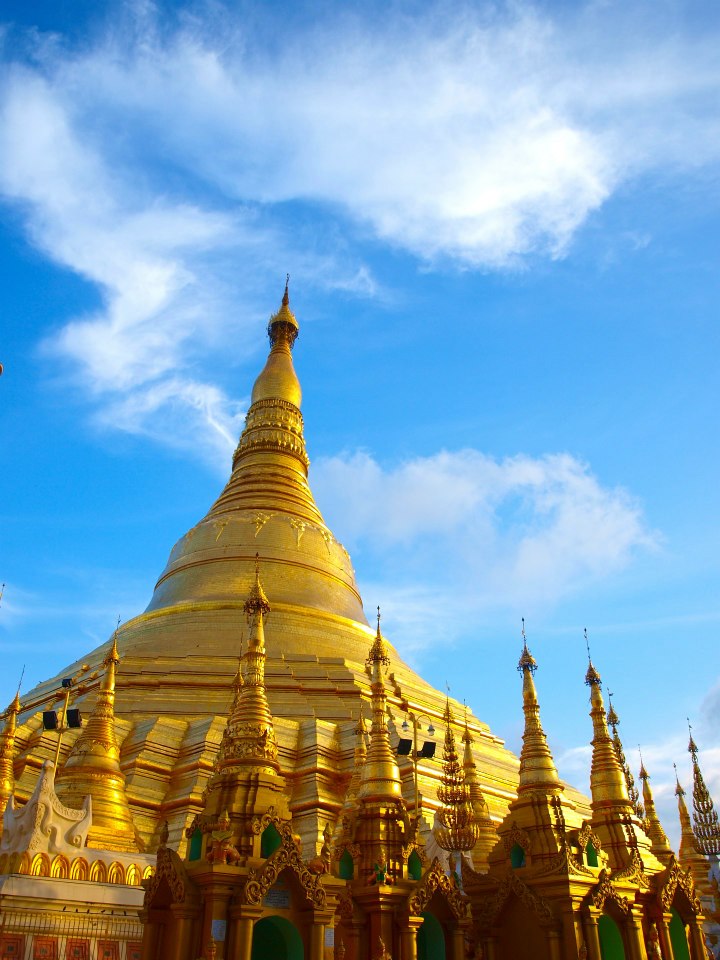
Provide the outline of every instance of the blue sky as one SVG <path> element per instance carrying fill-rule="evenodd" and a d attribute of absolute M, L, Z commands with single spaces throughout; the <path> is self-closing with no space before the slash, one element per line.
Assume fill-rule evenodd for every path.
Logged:
<path fill-rule="evenodd" d="M 449 686 L 517 750 L 521 731 L 520 618 L 526 617 L 547 733 L 563 775 L 585 789 L 589 730 L 582 630 L 587 625 L 596 665 L 614 694 L 629 759 L 640 742 L 669 831 L 674 833 L 672 759 L 687 778 L 686 715 L 692 717 L 708 780 L 720 796 L 718 399 L 720 11 L 714 3 L 162 4 L 4 4 L 0 113 L 0 263 L 3 278 L 0 580 L 7 583 L 0 611 L 1 698 L 9 702 L 24 662 L 28 687 L 108 636 L 114 624 L 143 610 L 174 541 L 201 517 L 224 483 L 254 377 L 267 353 L 263 326 L 278 304 L 286 270 L 302 334 L 296 348 L 315 496 L 333 530 L 351 551 L 368 611 L 380 602 L 389 639 L 435 684 Z"/>

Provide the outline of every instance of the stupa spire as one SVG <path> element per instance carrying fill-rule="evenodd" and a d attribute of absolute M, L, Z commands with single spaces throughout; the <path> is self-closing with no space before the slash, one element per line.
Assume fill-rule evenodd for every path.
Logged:
<path fill-rule="evenodd" d="M 17 725 L 17 717 L 21 709 L 19 687 L 14 699 L 8 708 L 5 723 L 0 738 L 0 833 L 2 833 L 2 816 L 10 798 L 13 794 L 15 789 L 14 766 L 15 744 Z"/>
<path fill-rule="evenodd" d="M 698 757 L 698 749 L 692 735 L 692 728 L 688 718 L 689 741 L 688 750 L 692 756 L 693 774 L 693 828 L 696 849 L 705 856 L 720 855 L 720 826 L 714 804 L 706 785 L 700 767 Z"/>
<path fill-rule="evenodd" d="M 382 635 L 380 627 L 381 615 L 378 606 L 376 634 L 366 661 L 370 670 L 372 714 L 370 737 L 362 783 L 357 796 L 362 799 L 401 798 L 401 783 L 398 765 L 390 743 L 387 721 L 387 699 L 383 675 L 390 663 L 386 641 Z"/>
<path fill-rule="evenodd" d="M 617 730 L 620 721 L 612 703 L 612 693 L 608 690 L 608 700 L 610 708 L 607 715 L 607 719 L 613 731 L 612 740 L 616 755 L 624 775 L 629 800 L 638 819 L 643 820 L 645 814 L 633 776 L 625 756 L 623 746 Z"/>
<path fill-rule="evenodd" d="M 474 741 L 469 730 L 466 707 L 464 728 L 462 740 L 464 746 L 463 755 L 463 766 L 464 780 L 473 812 L 473 816 L 476 838 L 476 842 L 472 850 L 472 857 L 475 870 L 487 871 L 489 854 L 497 841 L 497 835 L 495 826 L 490 816 L 488 805 L 482 792 L 476 764 L 472 749 Z"/>
<path fill-rule="evenodd" d="M 537 663 L 528 648 L 525 631 L 525 622 L 523 617 L 522 624 L 523 647 L 517 669 L 522 674 L 523 686 L 523 709 L 525 717 L 525 724 L 520 761 L 518 796 L 525 792 L 536 791 L 551 794 L 560 792 L 562 787 L 540 718 L 540 709 L 534 682 L 534 675 L 537 669 Z"/>
<path fill-rule="evenodd" d="M 704 855 L 698 851 L 689 812 L 685 800 L 685 791 L 680 783 L 676 765 L 673 764 L 675 772 L 676 782 L 675 792 L 678 803 L 678 811 L 681 829 L 680 844 L 678 854 L 679 862 L 686 870 L 690 870 L 694 883 L 699 895 L 708 895 L 711 891 L 708 878 L 709 870 L 709 865 Z"/>
<path fill-rule="evenodd" d="M 592 801 L 591 805 L 594 812 L 616 808 L 623 813 L 634 814 L 628 795 L 624 774 L 617 756 L 609 731 L 602 693 L 602 680 L 591 660 L 586 629 L 585 639 L 588 650 L 588 667 L 584 682 L 590 687 L 591 717 L 593 726 L 592 755 L 590 782 Z"/>
<path fill-rule="evenodd" d="M 248 641 L 234 685 L 234 696 L 226 731 L 217 760 L 217 770 L 220 775 L 226 770 L 245 768 L 278 772 L 279 768 L 273 722 L 265 687 L 265 665 L 266 655 L 264 633 L 264 621 L 271 609 L 260 579 L 260 558 L 256 553 L 254 582 L 243 608 L 247 619 L 249 630 Z"/>
<path fill-rule="evenodd" d="M 134 851 L 138 849 L 136 834 L 126 792 L 125 779 L 120 766 L 120 747 L 116 736 L 114 709 L 117 666 L 121 660 L 117 648 L 117 628 L 113 635 L 111 647 L 103 662 L 105 669 L 92 713 L 72 747 L 64 765 L 55 777 L 56 791 L 60 799 L 69 807 L 80 809 L 88 795 L 92 798 L 92 825 L 88 833 L 87 846 L 124 851 Z"/>
<path fill-rule="evenodd" d="M 655 807 L 653 794 L 650 784 L 650 778 L 641 757 L 641 764 L 638 778 L 641 780 L 645 814 L 644 823 L 645 830 L 651 841 L 651 852 L 662 862 L 667 864 L 674 855 L 660 821 Z"/>

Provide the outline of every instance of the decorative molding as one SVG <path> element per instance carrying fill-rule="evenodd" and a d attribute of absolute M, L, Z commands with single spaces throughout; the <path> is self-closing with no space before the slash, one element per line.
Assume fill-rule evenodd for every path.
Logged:
<path fill-rule="evenodd" d="M 280 847 L 270 856 L 259 870 L 251 869 L 241 895 L 242 902 L 251 905 L 260 905 L 267 893 L 284 870 L 289 869 L 295 874 L 309 904 L 316 908 L 323 908 L 326 904 L 326 892 L 322 886 L 319 875 L 312 873 L 301 856 L 289 823 L 283 823 L 281 834 L 282 842 Z"/>
<path fill-rule="evenodd" d="M 639 887 L 643 889 L 649 889 L 650 882 L 644 870 L 644 865 L 637 849 L 633 849 L 631 855 L 629 863 L 623 868 L 613 874 L 612 877 L 613 883 L 618 881 L 634 883 Z"/>
<path fill-rule="evenodd" d="M 599 878 L 598 882 L 590 891 L 587 898 L 590 904 L 600 911 L 603 910 L 607 901 L 611 900 L 625 916 L 630 916 L 631 912 L 631 902 L 625 897 L 621 896 L 614 884 L 610 874 L 606 869 L 602 869 Z"/>
<path fill-rule="evenodd" d="M 456 919 L 465 920 L 468 915 L 468 901 L 456 886 L 444 872 L 437 857 L 435 857 L 429 869 L 423 875 L 416 890 L 408 899 L 407 904 L 408 910 L 411 916 L 420 916 L 436 892 L 441 893 Z"/>
<path fill-rule="evenodd" d="M 513 847 L 517 844 L 525 851 L 526 855 L 531 853 L 532 843 L 529 834 L 523 829 L 519 827 L 515 821 L 513 821 L 508 832 L 502 835 L 502 841 L 505 853 L 509 856 Z"/>
<path fill-rule="evenodd" d="M 182 861 L 176 852 L 167 846 L 167 823 L 161 832 L 160 843 L 157 854 L 157 863 L 155 873 L 143 882 L 145 893 L 143 905 L 145 911 L 151 907 L 161 882 L 165 880 L 169 887 L 173 903 L 183 903 L 186 897 L 187 881 L 187 875 Z"/>
<path fill-rule="evenodd" d="M 519 877 L 511 867 L 501 882 L 495 895 L 480 905 L 480 909 L 476 911 L 477 919 L 480 926 L 487 927 L 496 921 L 510 896 L 514 894 L 528 910 L 535 914 L 541 923 L 548 924 L 555 923 L 556 917 L 548 901 L 540 895 L 536 893 Z"/>
<path fill-rule="evenodd" d="M 675 894 L 678 888 L 684 893 L 688 901 L 690 908 L 695 915 L 701 913 L 702 909 L 690 871 L 685 871 L 673 856 L 666 869 L 653 878 L 656 885 L 657 897 L 659 903 L 664 912 L 670 912 Z"/>

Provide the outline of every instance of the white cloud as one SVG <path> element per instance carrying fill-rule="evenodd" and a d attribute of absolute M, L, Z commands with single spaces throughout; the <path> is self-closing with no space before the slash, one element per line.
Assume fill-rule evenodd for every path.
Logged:
<path fill-rule="evenodd" d="M 164 417 L 163 435 L 176 444 L 194 423 L 201 453 L 214 458 L 236 426 L 237 405 L 201 372 L 231 335 L 240 354 L 248 351 L 247 331 L 267 311 L 267 277 L 289 262 L 298 278 L 352 295 L 378 296 L 379 286 L 358 251 L 367 235 L 404 249 L 429 263 L 450 259 L 464 266 L 488 268 L 517 264 L 529 254 L 562 255 L 580 225 L 629 177 L 655 170 L 681 170 L 718 161 L 720 139 L 715 106 L 720 77 L 712 28 L 695 38 L 655 11 L 651 28 L 641 11 L 591 3 L 561 20 L 528 5 L 429 7 L 412 18 L 390 8 L 380 18 L 329 11 L 323 23 L 294 27 L 292 41 L 268 44 L 239 15 L 218 5 L 182 11 L 171 27 L 152 4 L 129 4 L 103 35 L 71 49 L 56 37 L 40 39 L 22 64 L 5 57 L 0 120 L 0 191 L 23 208 L 29 236 L 46 254 L 96 285 L 102 305 L 56 332 L 47 343 L 99 408 L 98 421 L 124 430 L 151 431 L 143 411 Z M 284 214 L 287 203 L 310 204 L 323 224 Z M 535 566 L 545 543 L 527 542 L 517 564 Z"/>
<path fill-rule="evenodd" d="M 582 462 L 565 453 L 535 458 L 522 455 L 499 461 L 473 449 L 416 458 L 387 469 L 365 452 L 315 461 L 312 480 L 317 499 L 332 529 L 342 530 L 348 546 L 366 568 L 376 570 L 377 582 L 363 585 L 363 595 L 388 597 L 391 606 L 386 609 L 396 638 L 416 648 L 432 636 L 434 618 L 431 610 L 445 609 L 444 628 L 451 635 L 474 612 L 529 605 L 545 606 L 597 579 L 611 576 L 624 568 L 638 550 L 652 548 L 658 539 L 646 526 L 640 507 L 622 488 L 606 489 Z M 412 611 L 413 623 L 395 620 L 399 610 Z M 452 597 L 452 603 L 443 606 L 442 597 Z"/>

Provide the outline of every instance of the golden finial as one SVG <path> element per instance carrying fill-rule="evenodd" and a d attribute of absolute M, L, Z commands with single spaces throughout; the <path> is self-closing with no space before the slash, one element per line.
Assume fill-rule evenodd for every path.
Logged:
<path fill-rule="evenodd" d="M 286 275 L 286 281 L 283 298 L 282 299 L 282 306 L 289 306 L 289 285 L 290 275 L 288 272 Z"/>
<path fill-rule="evenodd" d="M 369 665 L 376 664 L 388 667 L 390 663 L 390 658 L 388 654 L 386 642 L 382 636 L 380 627 L 381 617 L 380 608 L 378 605 L 377 610 L 377 626 L 375 639 L 371 647 L 366 661 Z"/>
<path fill-rule="evenodd" d="M 645 781 L 649 779 L 649 775 L 645 767 L 641 751 L 640 745 L 638 745 L 638 750 L 640 761 L 639 779 Z"/>
<path fill-rule="evenodd" d="M 4 594 L 4 590 L 6 585 L 7 584 L 3 583 L 0 586 L 0 605 Z"/>
<path fill-rule="evenodd" d="M 585 678 L 585 683 L 590 686 L 594 685 L 599 686 L 601 683 L 601 677 L 592 664 L 587 628 L 584 628 L 584 636 L 588 658 L 588 667 Z"/>
<path fill-rule="evenodd" d="M 117 645 L 117 633 L 119 629 L 121 621 L 120 615 L 118 616 L 116 628 L 113 635 L 111 648 L 103 662 L 103 666 L 109 666 L 110 663 L 118 664 L 120 661 Z"/>
<path fill-rule="evenodd" d="M 644 805 L 644 817 L 642 823 L 645 830 L 651 841 L 651 852 L 662 862 L 667 864 L 674 856 L 667 837 L 659 820 L 655 806 L 654 799 L 649 781 L 650 777 L 644 764 L 639 744 L 638 749 L 640 756 L 640 768 L 639 777 L 642 782 L 642 789 Z"/>
<path fill-rule="evenodd" d="M 452 727 L 454 720 L 448 696 L 443 716 L 446 726 L 443 754 L 441 782 L 437 794 L 442 806 L 437 814 L 439 825 L 434 831 L 438 845 L 445 850 L 452 851 L 471 850 L 477 841 L 479 828 L 475 817 L 470 795 L 470 788 L 465 776 L 465 771 L 458 754 Z"/>
<path fill-rule="evenodd" d="M 298 335 L 299 325 L 289 305 L 289 272 L 286 276 L 286 282 L 280 308 L 270 319 L 268 326 L 268 336 L 273 347 L 285 345 L 291 349 Z"/>
<path fill-rule="evenodd" d="M 685 797 L 685 792 L 680 783 L 676 764 L 673 762 L 673 767 L 675 772 L 676 784 L 675 795 L 679 797 Z"/>
<path fill-rule="evenodd" d="M 606 692 L 608 697 L 609 709 L 607 715 L 608 723 L 612 726 L 614 735 L 618 734 L 616 729 L 620 722 L 612 703 L 612 693 L 606 685 Z"/>
<path fill-rule="evenodd" d="M 255 554 L 255 579 L 249 595 L 244 604 L 243 610 L 250 619 L 259 613 L 264 617 L 270 612 L 270 605 L 267 597 L 264 592 L 260 579 L 260 560 L 259 553 Z"/>
<path fill-rule="evenodd" d="M 525 619 L 523 616 L 521 633 L 523 641 L 523 649 L 519 660 L 517 669 L 520 672 L 528 671 L 534 675 L 537 669 L 537 663 L 529 651 L 527 644 L 525 628 Z"/>

